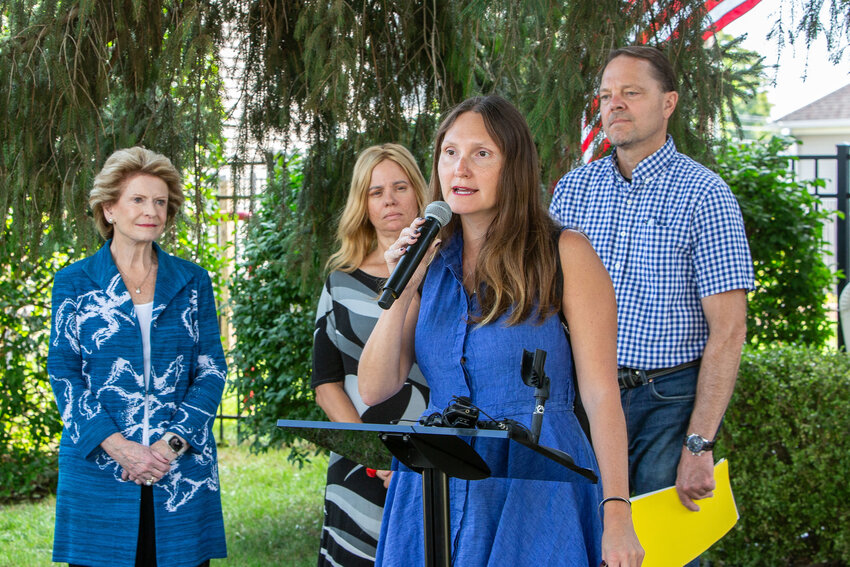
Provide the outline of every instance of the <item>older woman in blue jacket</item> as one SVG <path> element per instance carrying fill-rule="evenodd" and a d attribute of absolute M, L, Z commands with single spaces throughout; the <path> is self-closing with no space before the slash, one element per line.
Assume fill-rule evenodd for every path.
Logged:
<path fill-rule="evenodd" d="M 53 560 L 74 565 L 195 567 L 226 555 L 215 442 L 211 429 L 225 382 L 226 370 L 210 277 L 203 268 L 165 253 L 156 243 L 183 203 L 180 175 L 167 158 L 138 146 L 113 152 L 96 178 L 89 200 L 98 230 L 108 240 L 97 253 L 58 272 L 55 277 L 48 372 L 64 425 L 59 451 L 59 470 Z"/>

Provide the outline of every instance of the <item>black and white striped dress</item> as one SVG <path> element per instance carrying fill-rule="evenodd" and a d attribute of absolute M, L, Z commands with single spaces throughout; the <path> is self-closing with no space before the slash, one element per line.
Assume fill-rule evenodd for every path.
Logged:
<path fill-rule="evenodd" d="M 368 408 L 358 394 L 357 371 L 361 352 L 381 312 L 377 299 L 385 280 L 357 270 L 351 273 L 333 271 L 326 281 L 318 304 L 314 337 L 312 387 L 331 382 L 343 382 L 345 390 L 363 421 L 369 423 L 387 423 L 400 419 L 417 420 L 427 407 L 428 391 L 424 378 L 416 365 L 412 369 L 408 380 L 398 394 L 378 405 Z M 324 508 L 324 520 L 318 566 L 373 566 L 386 491 L 380 479 L 367 476 L 364 466 L 332 453 L 329 462 Z"/>

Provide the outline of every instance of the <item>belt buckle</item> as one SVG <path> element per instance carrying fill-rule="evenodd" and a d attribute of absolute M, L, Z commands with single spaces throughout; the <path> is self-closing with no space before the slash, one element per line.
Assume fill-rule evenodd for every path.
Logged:
<path fill-rule="evenodd" d="M 625 389 L 631 389 L 648 383 L 645 372 L 638 369 L 624 367 L 618 370 L 618 377 L 621 387 Z"/>

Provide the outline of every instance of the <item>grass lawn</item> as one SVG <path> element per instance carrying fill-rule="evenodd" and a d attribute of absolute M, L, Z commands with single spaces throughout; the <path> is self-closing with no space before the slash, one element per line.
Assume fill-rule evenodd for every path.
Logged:
<path fill-rule="evenodd" d="M 212 565 L 253 566 L 311 566 L 316 564 L 322 513 L 322 501 L 327 463 L 326 456 L 315 457 L 301 469 L 287 461 L 287 452 L 283 450 L 254 455 L 246 447 L 219 444 L 219 463 L 225 526 L 229 556 L 227 560 L 213 560 Z M 0 506 L 0 566 L 26 567 L 51 565 L 55 498 L 49 497 L 40 501 Z"/>

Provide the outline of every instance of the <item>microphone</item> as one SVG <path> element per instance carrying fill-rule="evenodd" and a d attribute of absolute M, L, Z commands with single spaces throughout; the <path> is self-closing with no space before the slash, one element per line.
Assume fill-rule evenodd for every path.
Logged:
<path fill-rule="evenodd" d="M 404 289 L 442 227 L 450 221 L 452 214 L 450 207 L 445 201 L 434 201 L 425 208 L 425 222 L 421 226 L 418 240 L 412 244 L 401 258 L 383 288 L 378 304 L 383 309 L 388 310 Z"/>

